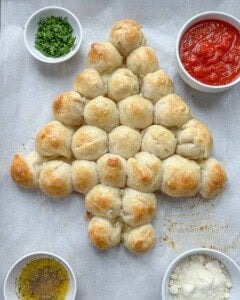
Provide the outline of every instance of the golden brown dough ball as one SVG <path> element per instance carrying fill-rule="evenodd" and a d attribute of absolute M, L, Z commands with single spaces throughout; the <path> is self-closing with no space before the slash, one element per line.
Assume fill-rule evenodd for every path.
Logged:
<path fill-rule="evenodd" d="M 198 192 L 200 187 L 201 177 L 200 167 L 195 161 L 189 160 L 178 155 L 174 155 L 162 161 L 162 165 L 163 173 L 162 180 L 161 191 L 168 195 L 172 197 L 187 197 L 194 196 Z"/>
<path fill-rule="evenodd" d="M 84 160 L 75 160 L 72 164 L 71 168 L 71 172 L 74 191 L 85 194 L 90 190 L 96 185 L 98 184 L 98 179 L 97 166 L 95 162 Z"/>
<path fill-rule="evenodd" d="M 122 236 L 123 241 L 123 245 L 130 251 L 137 254 L 145 253 L 151 250 L 155 244 L 156 241 L 154 229 L 152 225 L 150 224 L 146 224 L 139 227 L 128 227 L 124 229 Z"/>
<path fill-rule="evenodd" d="M 116 154 L 120 155 L 125 158 L 129 158 L 134 156 L 140 149 L 141 145 L 141 134 L 137 131 L 127 126 L 122 125 L 117 127 L 109 133 L 109 151 Z"/>
<path fill-rule="evenodd" d="M 157 205 L 157 199 L 154 193 L 146 193 L 140 192 L 130 188 L 125 188 L 122 199 L 122 209 L 121 216 L 124 222 L 130 226 L 134 227 L 146 224 L 150 222 L 154 217 L 156 213 Z"/>
<path fill-rule="evenodd" d="M 118 221 L 113 220 L 109 220 L 104 218 L 94 216 L 89 223 L 88 228 L 88 234 L 91 241 L 93 245 L 99 249 L 104 250 L 111 248 L 115 246 L 120 243 L 121 237 L 121 228 L 122 226 L 120 222 Z"/>
<path fill-rule="evenodd" d="M 143 98 L 138 95 L 128 97 L 118 103 L 120 118 L 120 124 L 128 126 L 137 129 L 141 129 L 145 128 L 149 126 L 153 123 L 153 106 L 151 102 Z"/>
<path fill-rule="evenodd" d="M 123 58 L 117 49 L 112 44 L 108 42 L 103 42 L 105 43 L 95 43 L 91 45 L 91 49 L 88 53 L 88 57 L 87 59 L 88 65 L 98 71 L 99 73 L 110 72 L 117 68 L 118 68 L 122 65 L 123 59 Z"/>
<path fill-rule="evenodd" d="M 189 108 L 183 100 L 182 98 L 175 94 L 170 94 L 166 96 L 165 96 L 158 101 L 155 105 L 154 112 L 154 123 L 168 127 L 180 127 L 192 118 L 192 115 Z"/>
<path fill-rule="evenodd" d="M 83 71 L 77 75 L 74 81 L 74 90 L 79 93 L 84 97 L 91 99 L 101 95 L 106 95 L 107 91 L 106 87 L 100 75 L 95 69 L 91 68 L 88 68 Z"/>
<path fill-rule="evenodd" d="M 159 69 L 159 65 L 157 57 L 155 52 L 152 48 L 144 46 L 138 48 L 131 52 L 126 61 L 127 67 L 129 69 L 136 75 L 140 77 L 141 78 L 143 78 L 146 74 L 151 73 Z"/>
<path fill-rule="evenodd" d="M 140 152 L 135 155 L 135 158 L 129 158 L 127 162 L 127 173 L 128 177 L 127 182 L 128 187 L 130 187 L 139 191 L 146 192 L 153 192 L 160 189 L 162 177 L 162 164 L 160 159 L 153 155 L 147 152 Z"/>
<path fill-rule="evenodd" d="M 210 131 L 204 124 L 199 121 L 195 119 L 191 119 L 178 130 L 176 134 L 178 144 L 176 149 L 176 153 L 190 159 L 199 159 L 208 158 L 211 154 L 213 143 L 213 139 L 212 135 Z"/>
<path fill-rule="evenodd" d="M 108 96 L 112 99 L 117 102 L 129 96 L 134 95 L 139 93 L 139 84 L 137 76 L 136 76 L 128 69 L 124 68 L 120 68 L 113 73 L 112 76 L 109 77 L 108 82 Z"/>
<path fill-rule="evenodd" d="M 11 163 L 11 167 L 10 171 L 12 179 L 16 182 L 15 183 L 24 188 L 34 188 L 38 186 L 38 184 L 39 174 L 44 160 L 37 152 L 33 151 L 24 157 L 21 153 L 16 153 Z"/>
<path fill-rule="evenodd" d="M 46 157 L 54 157 L 61 156 L 70 159 L 72 155 L 71 149 L 71 145 L 73 130 L 65 126 L 59 121 L 52 121 L 45 125 L 39 132 L 36 136 L 35 145 L 36 150 L 41 156 Z"/>
<path fill-rule="evenodd" d="M 119 125 L 119 112 L 117 107 L 115 103 L 111 100 L 107 98 L 102 96 L 99 96 L 94 99 L 88 102 L 88 103 L 85 107 L 84 113 L 85 123 L 91 125 L 96 126 L 108 132 L 109 132 L 113 129 Z"/>
<path fill-rule="evenodd" d="M 52 110 L 53 110 L 54 118 L 59 121 L 66 124 L 66 125 L 73 126 L 81 125 L 82 124 L 84 120 L 83 114 L 85 103 L 85 101 L 78 92 L 70 91 L 62 94 L 56 97 L 53 103 Z"/>
<path fill-rule="evenodd" d="M 85 200 L 85 204 L 86 210 L 94 215 L 110 219 L 118 217 L 120 215 L 121 205 L 121 190 L 118 188 L 107 186 L 102 184 L 98 184 L 86 194 Z"/>
<path fill-rule="evenodd" d="M 103 184 L 115 187 L 123 188 L 126 184 L 126 160 L 118 155 L 114 154 L 107 153 L 98 159 L 97 163 L 99 178 L 100 182 Z"/>
<path fill-rule="evenodd" d="M 164 70 L 161 69 L 152 73 L 148 73 L 143 79 L 141 90 L 142 95 L 147 99 L 149 99 L 152 103 L 156 103 L 159 99 L 166 95 L 173 93 L 173 82 Z"/>
<path fill-rule="evenodd" d="M 227 176 L 226 172 L 221 164 L 215 159 L 211 157 L 211 158 L 202 161 L 201 164 L 201 184 L 199 192 L 204 198 L 210 198 L 215 196 L 221 192 L 224 189 L 227 182 Z"/>
<path fill-rule="evenodd" d="M 128 56 L 130 53 L 132 51 L 138 47 L 142 46 L 146 44 L 146 39 L 142 31 L 141 30 L 141 25 L 138 23 L 132 20 L 127 19 L 125 20 L 119 21 L 115 23 L 111 29 L 110 36 L 110 41 L 119 51 L 123 56 Z"/>
<path fill-rule="evenodd" d="M 174 135 L 171 131 L 164 127 L 159 125 L 153 125 L 149 127 L 143 132 L 142 145 L 142 151 L 146 151 L 155 155 L 161 159 L 164 159 L 171 155 L 175 152 L 177 141 Z"/>
<path fill-rule="evenodd" d="M 40 188 L 44 193 L 51 197 L 57 197 L 55 198 L 64 197 L 68 195 L 71 194 L 72 190 L 71 170 L 71 166 L 67 163 L 60 160 L 53 160 L 51 161 L 45 162 L 42 167 L 39 178 L 39 182 Z"/>
<path fill-rule="evenodd" d="M 83 160 L 96 160 L 101 156 L 108 151 L 108 137 L 106 132 L 96 126 L 84 125 L 77 130 L 73 136 L 72 141 L 72 146 L 71 146 L 73 154 L 76 159 Z"/>

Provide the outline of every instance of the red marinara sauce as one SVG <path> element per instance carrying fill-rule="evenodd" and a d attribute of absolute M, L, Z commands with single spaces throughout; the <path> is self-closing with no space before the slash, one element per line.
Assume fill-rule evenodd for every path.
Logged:
<path fill-rule="evenodd" d="M 210 19 L 208 20 L 200 21 L 191 26 L 185 33 L 181 39 L 179 51 L 181 60 L 188 73 L 197 80 L 203 83 L 214 86 L 225 85 L 233 81 L 239 77 L 240 73 L 240 31 L 225 21 L 214 19 Z"/>

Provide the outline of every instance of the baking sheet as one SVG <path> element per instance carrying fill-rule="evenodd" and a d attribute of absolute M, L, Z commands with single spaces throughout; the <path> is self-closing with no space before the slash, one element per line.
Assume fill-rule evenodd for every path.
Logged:
<path fill-rule="evenodd" d="M 224 93 L 213 95 L 200 93 L 186 86 L 177 74 L 174 52 L 175 41 L 178 31 L 183 23 L 192 16 L 203 11 L 212 10 L 221 10 L 239 17 L 240 2 L 236 0 L 214 1 L 188 1 L 184 0 L 172 1 L 159 0 L 153 1 L 91 1 L 77 1 L 73 0 L 57 1 L 27 1 L 19 0 L 11 1 L 3 0 L 1 4 L 0 87 L 1 94 L 0 109 L 0 241 L 0 286 L 9 268 L 18 258 L 27 253 L 40 250 L 53 252 L 65 258 L 73 268 L 77 278 L 78 286 L 77 300 L 120 299 L 130 300 L 160 299 L 162 277 L 170 261 L 183 251 L 195 247 L 209 247 L 223 251 L 240 263 L 240 201 L 239 197 L 240 167 L 240 103 L 239 99 L 240 85 Z M 121 246 L 106 252 L 101 252 L 92 247 L 87 237 L 87 227 L 83 199 L 77 194 L 72 195 L 61 201 L 52 201 L 39 191 L 26 191 L 17 187 L 12 181 L 9 175 L 9 165 L 12 157 L 16 151 L 27 151 L 32 147 L 34 134 L 51 118 L 51 104 L 54 97 L 61 92 L 71 89 L 75 75 L 85 67 L 86 55 L 91 43 L 97 41 L 107 41 L 109 30 L 113 23 L 124 18 L 131 18 L 140 22 L 147 37 L 148 44 L 157 51 L 161 67 L 167 71 L 174 81 L 176 93 L 185 98 L 196 117 L 208 125 L 214 136 L 214 156 L 222 162 L 226 168 L 229 176 L 229 183 L 225 191 L 215 199 L 205 201 L 197 197 L 190 199 L 176 200 L 159 194 L 158 212 L 154 222 L 157 240 L 155 248 L 148 254 L 139 256 L 133 255 Z M 83 27 L 83 43 L 77 55 L 69 61 L 58 65 L 49 65 L 36 61 L 26 50 L 23 39 L 23 27 L 28 17 L 39 8 L 50 5 L 58 5 L 69 9 L 79 17 Z M 0 299 L 4 298 L 1 290 Z"/>

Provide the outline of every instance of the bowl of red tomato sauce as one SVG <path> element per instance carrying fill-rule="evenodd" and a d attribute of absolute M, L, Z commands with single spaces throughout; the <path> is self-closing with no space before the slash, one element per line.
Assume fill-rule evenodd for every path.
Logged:
<path fill-rule="evenodd" d="M 201 13 L 188 20 L 183 26 L 178 34 L 176 46 L 176 54 L 179 74 L 186 83 L 193 88 L 203 92 L 214 93 L 224 91 L 239 83 L 240 81 L 240 20 L 226 13 L 220 12 L 213 11 Z"/>

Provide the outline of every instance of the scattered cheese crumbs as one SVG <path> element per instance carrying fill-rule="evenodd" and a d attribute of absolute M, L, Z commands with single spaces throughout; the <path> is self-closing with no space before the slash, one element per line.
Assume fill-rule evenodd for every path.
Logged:
<path fill-rule="evenodd" d="M 170 277 L 169 286 L 169 292 L 173 295 L 175 300 L 201 300 L 205 299 L 210 300 L 220 300 L 229 299 L 230 295 L 230 290 L 232 286 L 231 279 L 229 274 L 226 269 L 224 265 L 217 260 L 209 256 L 201 255 L 196 255 L 188 257 L 184 260 L 177 266 L 173 272 Z"/>

